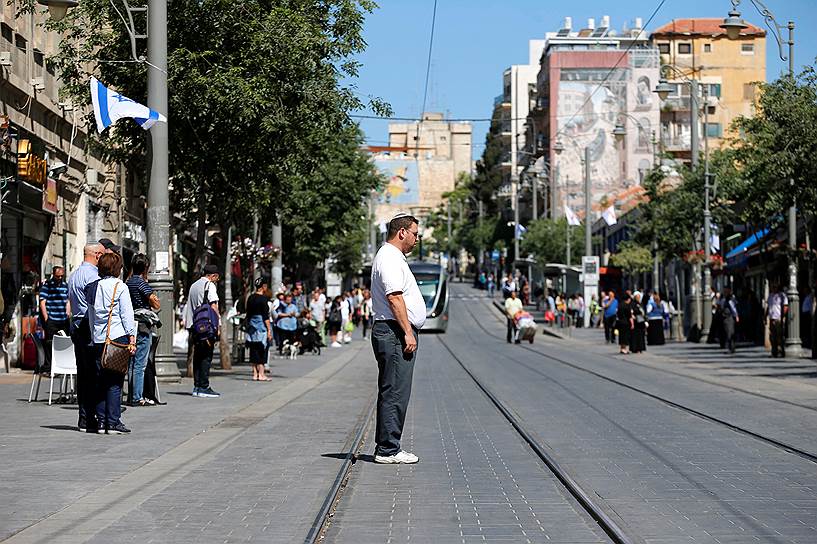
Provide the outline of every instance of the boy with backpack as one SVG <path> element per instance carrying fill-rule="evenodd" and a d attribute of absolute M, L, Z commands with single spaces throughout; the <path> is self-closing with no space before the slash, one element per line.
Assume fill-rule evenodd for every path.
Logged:
<path fill-rule="evenodd" d="M 189 333 L 189 338 L 193 351 L 193 367 L 194 387 L 192 393 L 193 397 L 206 398 L 217 398 L 221 395 L 210 387 L 209 378 L 214 346 L 218 340 L 220 332 L 220 318 L 218 310 L 218 297 L 216 285 L 220 277 L 217 265 L 209 264 L 204 267 L 201 278 L 191 285 L 184 311 L 184 324 Z"/>

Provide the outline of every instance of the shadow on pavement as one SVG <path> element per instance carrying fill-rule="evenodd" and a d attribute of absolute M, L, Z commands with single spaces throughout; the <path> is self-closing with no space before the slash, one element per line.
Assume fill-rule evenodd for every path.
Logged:
<path fill-rule="evenodd" d="M 70 425 L 41 425 L 40 428 L 48 429 L 52 430 L 67 431 L 78 432 L 76 424 L 72 426 Z"/>

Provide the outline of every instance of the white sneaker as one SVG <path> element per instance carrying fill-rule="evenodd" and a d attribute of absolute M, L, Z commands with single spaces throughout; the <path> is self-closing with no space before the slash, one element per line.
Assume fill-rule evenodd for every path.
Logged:
<path fill-rule="evenodd" d="M 336 341 L 331 344 L 331 347 L 342 347 L 342 344 L 340 342 Z"/>
<path fill-rule="evenodd" d="M 418 462 L 419 458 L 413 454 L 402 450 L 394 455 L 388 456 L 375 455 L 375 463 L 384 464 L 413 464 Z"/>

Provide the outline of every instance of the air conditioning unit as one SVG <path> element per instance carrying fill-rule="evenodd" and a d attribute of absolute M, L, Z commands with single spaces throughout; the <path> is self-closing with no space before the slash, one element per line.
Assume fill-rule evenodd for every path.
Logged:
<path fill-rule="evenodd" d="M 30 83 L 35 91 L 41 91 L 45 90 L 45 86 L 44 79 L 43 77 L 36 77 L 31 79 Z"/>
<path fill-rule="evenodd" d="M 5 51 L 0 51 L 0 66 L 7 67 L 13 66 L 12 65 L 11 56 L 11 52 Z"/>

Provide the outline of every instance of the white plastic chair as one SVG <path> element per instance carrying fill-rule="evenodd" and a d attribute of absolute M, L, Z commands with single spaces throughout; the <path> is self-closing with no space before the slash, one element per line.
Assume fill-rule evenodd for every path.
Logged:
<path fill-rule="evenodd" d="M 62 383 L 60 387 L 60 392 L 69 393 L 65 387 L 66 376 L 69 380 L 71 394 L 75 394 L 74 381 L 73 377 L 77 375 L 77 365 L 71 337 L 59 335 L 55 335 L 52 342 L 51 375 L 48 405 L 52 404 L 54 376 L 62 375 Z"/>

